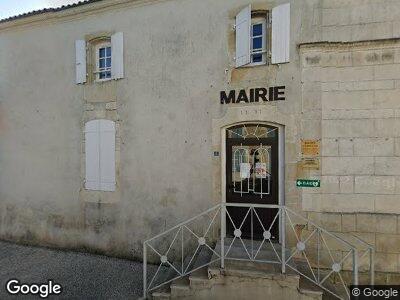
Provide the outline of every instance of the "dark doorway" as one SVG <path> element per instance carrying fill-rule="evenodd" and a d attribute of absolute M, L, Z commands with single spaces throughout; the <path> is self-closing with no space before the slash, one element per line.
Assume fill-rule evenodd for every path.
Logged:
<path fill-rule="evenodd" d="M 226 136 L 226 203 L 266 204 L 273 204 L 278 205 L 279 182 L 278 173 L 279 169 L 278 128 L 259 124 L 247 124 L 228 128 Z M 279 222 L 278 209 L 274 208 L 255 208 L 255 213 L 248 213 L 249 209 L 244 207 L 227 207 L 229 215 L 226 220 L 227 236 L 233 236 L 234 229 L 240 227 L 242 237 L 247 238 L 262 239 L 266 230 L 271 234 L 271 240 L 279 241 Z"/>

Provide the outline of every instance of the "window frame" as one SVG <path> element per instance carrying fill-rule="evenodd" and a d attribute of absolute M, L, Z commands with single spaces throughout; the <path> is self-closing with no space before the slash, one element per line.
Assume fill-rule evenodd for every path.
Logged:
<path fill-rule="evenodd" d="M 94 48 L 95 50 L 95 66 L 96 66 L 94 71 L 95 79 L 96 82 L 101 82 L 108 81 L 112 80 L 112 59 L 112 45 L 111 41 L 107 40 L 96 44 Z M 106 53 L 105 59 L 110 58 L 111 59 L 111 63 L 110 67 L 100 68 L 99 62 L 100 60 L 100 55 L 99 53 L 101 48 L 106 48 L 104 49 L 110 48 L 111 50 L 111 55 L 108 57 Z M 108 78 L 100 78 L 100 74 L 104 72 L 110 72 L 110 77 Z"/>
<path fill-rule="evenodd" d="M 268 45 L 269 45 L 268 41 L 270 41 L 269 36 L 269 28 L 267 25 L 267 15 L 266 17 L 258 16 L 253 16 L 253 14 L 251 19 L 250 38 L 250 58 L 251 62 L 247 65 L 248 67 L 264 65 L 268 64 L 269 58 L 269 52 Z M 253 51 L 253 26 L 258 24 L 262 24 L 262 47 L 261 51 Z M 261 62 L 253 62 L 253 55 L 255 54 L 262 54 L 262 58 Z"/>

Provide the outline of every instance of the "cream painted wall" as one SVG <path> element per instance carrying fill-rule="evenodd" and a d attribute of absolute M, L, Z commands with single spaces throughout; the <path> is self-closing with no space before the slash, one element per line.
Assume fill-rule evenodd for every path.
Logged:
<path fill-rule="evenodd" d="M 275 84 L 287 84 L 287 102 L 276 104 L 285 114 L 298 111 L 299 100 L 294 97 L 299 87 L 296 46 L 299 35 L 299 15 L 293 18 L 292 63 L 287 65 L 255 68 L 237 72 L 233 70 L 232 26 L 235 14 L 248 2 L 244 1 L 165 1 L 136 5 L 134 0 L 130 6 L 95 14 L 79 19 L 5 30 L 0 33 L 1 57 L 1 95 L 4 124 L 0 146 L 3 172 L 0 176 L 1 216 L 1 235 L 6 238 L 70 247 L 86 247 L 120 255 L 134 256 L 141 257 L 141 241 L 207 208 L 220 200 L 213 192 L 212 147 L 212 120 L 224 115 L 227 108 L 219 105 L 219 91 L 243 85 L 243 81 L 234 76 L 250 76 L 254 78 L 246 86 L 265 86 Z M 85 87 L 74 85 L 74 40 L 102 31 L 124 31 L 125 49 L 125 78 L 116 83 L 117 115 L 120 125 L 120 199 L 111 203 L 97 203 L 92 197 L 88 203 L 80 192 L 83 185 L 81 170 L 82 129 L 87 107 L 83 96 Z M 259 7 L 271 7 L 278 3 L 266 2 Z M 252 76 L 253 69 L 259 76 Z"/>
<path fill-rule="evenodd" d="M 107 0 L 60 13 L 55 17 L 13 27 L 7 23 L 0 24 L 0 107 L 2 121 L 0 130 L 0 237 L 32 243 L 99 251 L 108 254 L 140 258 L 142 241 L 210 207 L 221 200 L 219 159 L 212 156 L 222 146 L 215 133 L 228 122 L 233 123 L 252 119 L 286 125 L 285 157 L 286 169 L 285 199 L 288 206 L 297 210 L 302 210 L 302 192 L 294 187 L 297 171 L 301 138 L 321 138 L 321 117 L 310 110 L 304 113 L 304 72 L 298 49 L 300 43 L 321 41 L 327 38 L 326 31 L 333 29 L 333 40 L 358 40 L 354 32 L 347 39 L 345 30 L 354 30 L 360 22 L 375 22 L 351 17 L 342 24 L 327 24 L 327 12 L 348 7 L 348 2 L 313 0 L 292 1 L 291 38 L 291 60 L 289 64 L 234 69 L 234 33 L 232 29 L 235 15 L 249 2 L 245 0 L 228 0 L 112 1 Z M 75 84 L 74 41 L 91 34 L 118 31 L 124 32 L 125 48 L 125 78 L 116 82 L 109 100 L 116 109 L 109 109 L 101 104 L 92 105 L 86 101 L 89 88 Z M 105 114 L 119 123 L 119 195 L 110 201 L 102 197 L 82 195 L 82 135 L 84 120 Z M 286 85 L 286 101 L 264 104 L 259 107 L 251 105 L 220 105 L 219 92 L 223 90 Z M 286 1 L 253 1 L 254 9 L 269 9 Z M 394 26 L 396 20 L 390 14 L 381 16 L 382 26 Z M 376 5 L 358 2 L 350 8 L 354 15 L 361 6 L 367 11 Z M 362 39 L 379 39 L 372 29 L 369 36 L 363 33 Z M 397 33 L 393 30 L 381 37 L 396 37 Z M 400 3 L 389 1 L 395 10 L 400 8 Z"/>

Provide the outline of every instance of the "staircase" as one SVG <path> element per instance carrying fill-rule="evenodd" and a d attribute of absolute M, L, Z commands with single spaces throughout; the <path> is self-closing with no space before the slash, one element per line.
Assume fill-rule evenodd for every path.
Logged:
<path fill-rule="evenodd" d="M 299 299 L 350 299 L 348 284 L 358 284 L 361 277 L 364 284 L 373 283 L 374 279 L 373 256 L 374 251 L 373 247 L 354 236 L 343 237 L 329 232 L 294 212 L 283 206 L 242 204 L 221 204 L 210 209 L 146 241 L 143 248 L 144 260 L 144 299 L 263 299 L 267 296 L 273 299 L 290 299 L 295 297 Z M 241 228 L 245 222 L 251 222 L 251 228 L 261 226 L 264 232 L 262 240 L 241 237 Z M 249 210 L 240 222 L 233 221 L 226 207 L 244 207 Z M 272 209 L 277 212 L 275 218 L 265 225 L 260 218 L 259 209 Z M 281 236 L 280 243 L 272 239 L 270 231 L 275 224 L 279 223 Z M 234 234 L 230 237 L 226 236 L 226 226 L 228 221 L 234 229 Z M 147 267 L 155 263 L 152 273 Z"/>
<path fill-rule="evenodd" d="M 208 269 L 195 272 L 189 276 L 176 281 L 170 285 L 169 289 L 159 292 L 154 292 L 151 299 L 250 299 L 264 299 L 267 294 L 271 299 L 290 299 L 313 300 L 322 299 L 323 292 L 320 290 L 313 289 L 303 284 L 298 274 L 281 274 L 256 271 L 242 267 L 238 268 L 229 268 L 221 273 L 220 269 L 208 267 Z"/>
<path fill-rule="evenodd" d="M 174 281 L 170 285 L 159 291 L 152 293 L 151 298 L 154 299 L 239 299 L 264 299 L 265 295 L 269 295 L 272 299 L 290 299 L 313 300 L 322 299 L 323 290 L 314 285 L 308 283 L 308 281 L 293 271 L 289 271 L 285 274 L 281 274 L 280 266 L 275 264 L 264 264 L 240 261 L 228 261 L 223 270 L 215 263 L 194 272 L 189 275 Z M 239 253 L 241 249 L 235 247 L 234 252 Z"/>

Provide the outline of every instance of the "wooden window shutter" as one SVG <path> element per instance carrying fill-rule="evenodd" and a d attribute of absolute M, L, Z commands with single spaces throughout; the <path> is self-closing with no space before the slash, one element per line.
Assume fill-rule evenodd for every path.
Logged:
<path fill-rule="evenodd" d="M 272 13 L 272 41 L 271 60 L 272 64 L 276 64 L 285 63 L 289 62 L 290 58 L 290 2 L 273 8 Z"/>
<path fill-rule="evenodd" d="M 111 36 L 112 57 L 111 70 L 112 79 L 120 79 L 124 77 L 124 50 L 123 33 L 121 32 L 117 32 Z"/>
<path fill-rule="evenodd" d="M 250 55 L 250 41 L 251 19 L 251 4 L 242 10 L 236 17 L 236 22 L 235 26 L 236 32 L 236 67 L 240 67 L 248 64 L 251 62 Z"/>
<path fill-rule="evenodd" d="M 100 120 L 99 130 L 100 132 L 100 139 L 99 143 L 100 153 L 100 190 L 105 191 L 115 191 L 115 134 L 115 124 L 113 121 L 105 120 Z"/>
<path fill-rule="evenodd" d="M 86 171 L 85 188 L 88 190 L 115 191 L 116 184 L 115 175 L 115 122 L 108 120 L 94 120 L 86 123 L 85 130 L 85 149 Z"/>
<path fill-rule="evenodd" d="M 86 123 L 85 130 L 85 161 L 86 171 L 85 188 L 88 190 L 100 190 L 100 179 L 99 170 L 100 166 L 99 163 L 100 159 L 99 138 L 99 124 L 98 120 L 94 120 Z"/>
<path fill-rule="evenodd" d="M 76 56 L 75 54 L 76 60 L 76 84 L 81 84 L 85 83 L 87 79 L 86 60 L 86 41 L 82 40 L 76 40 L 75 42 Z"/>

